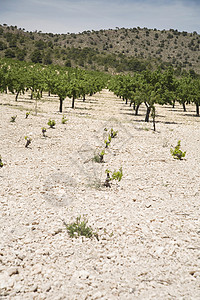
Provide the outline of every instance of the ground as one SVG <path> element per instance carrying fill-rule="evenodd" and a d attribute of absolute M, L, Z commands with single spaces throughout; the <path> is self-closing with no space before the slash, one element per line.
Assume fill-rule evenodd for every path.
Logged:
<path fill-rule="evenodd" d="M 71 99 L 65 99 L 63 112 L 67 120 L 66 124 L 61 124 L 62 114 L 58 112 L 59 102 L 57 97 L 44 95 L 41 101 L 37 101 L 37 115 L 35 100 L 31 100 L 28 93 L 19 97 L 19 101 L 15 103 L 15 96 L 11 94 L 0 94 L 0 153 L 4 165 L 0 170 L 0 227 L 0 299 L 102 299 L 106 300 L 119 299 L 200 299 L 200 234 L 199 213 L 200 191 L 199 187 L 200 171 L 200 119 L 195 116 L 195 107 L 190 105 L 187 112 L 183 112 L 182 107 L 177 104 L 173 110 L 170 106 L 156 107 L 156 132 L 154 132 L 152 122 L 144 123 L 145 107 L 140 108 L 139 115 L 135 116 L 132 108 L 106 89 L 90 97 L 86 97 L 86 101 L 76 100 L 75 109 L 71 109 Z M 80 215 L 85 217 L 92 228 L 98 232 L 99 238 L 70 238 L 64 224 L 72 222 Z M 104 158 L 104 163 L 93 162 L 94 155 L 104 148 L 104 142 L 111 128 L 118 131 L 117 137 L 112 140 Z M 121 166 L 123 171 L 123 176 L 121 182 L 112 182 L 111 188 L 102 185 L 106 177 L 105 169 L 118 170 Z M 175 160 L 169 151 L 173 147 L 181 140 L 181 149 L 187 153 L 183 160 Z M 56 121 L 55 129 L 50 129 L 47 124 L 50 118 Z M 32 138 L 31 144 L 26 148 L 25 135 Z M 42 127 L 47 127 L 46 138 L 42 134 Z M 15 122 L 10 122 L 11 117 L 17 115 Z M 31 115 L 24 118 L 29 110 Z"/>

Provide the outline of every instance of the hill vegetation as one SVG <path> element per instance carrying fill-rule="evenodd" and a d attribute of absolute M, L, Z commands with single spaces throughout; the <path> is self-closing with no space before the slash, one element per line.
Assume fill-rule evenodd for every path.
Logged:
<path fill-rule="evenodd" d="M 199 49 L 200 41 L 200 35 L 195 32 L 192 33 L 182 32 L 173 29 L 167 30 L 148 29 L 139 27 L 130 29 L 122 28 L 94 31 L 86 31 L 77 34 L 73 33 L 60 34 L 46 33 L 39 31 L 29 32 L 15 26 L 8 26 L 5 24 L 0 25 L 0 58 L 6 57 L 28 62 L 41 63 L 47 65 L 55 64 L 70 67 L 80 67 L 86 69 L 104 71 L 113 73 L 142 71 L 148 69 L 154 70 L 159 66 L 163 69 L 167 68 L 171 66 L 176 69 L 177 75 L 184 71 L 194 70 L 196 73 L 200 73 L 200 53 Z"/>

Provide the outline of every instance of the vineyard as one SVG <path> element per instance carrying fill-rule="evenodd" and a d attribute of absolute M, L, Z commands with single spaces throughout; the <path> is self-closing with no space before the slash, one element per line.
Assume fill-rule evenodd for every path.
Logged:
<path fill-rule="evenodd" d="M 176 78 L 172 68 L 165 70 L 145 71 L 132 75 L 113 75 L 67 67 L 51 66 L 1 59 L 0 64 L 0 187 L 1 210 L 0 215 L 1 236 L 0 251 L 0 299 L 152 299 L 198 299 L 200 278 L 199 265 L 199 241 L 200 229 L 199 225 L 200 133 L 199 126 L 200 80 L 197 74 L 190 72 Z"/>

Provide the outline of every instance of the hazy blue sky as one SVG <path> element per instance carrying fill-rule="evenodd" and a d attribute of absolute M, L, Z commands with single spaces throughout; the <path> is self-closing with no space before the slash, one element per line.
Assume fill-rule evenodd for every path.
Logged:
<path fill-rule="evenodd" d="M 176 29 L 183 31 L 191 32 L 196 31 L 200 34 L 200 0 L 174 0 L 176 1 L 156 0 L 92 0 L 0 0 L 0 24 L 15 25 L 29 31 L 41 30 L 42 32 L 63 33 L 72 32 L 76 33 L 86 30 L 114 29 L 116 27 L 132 28 L 137 26 L 150 28 L 165 29 Z"/>

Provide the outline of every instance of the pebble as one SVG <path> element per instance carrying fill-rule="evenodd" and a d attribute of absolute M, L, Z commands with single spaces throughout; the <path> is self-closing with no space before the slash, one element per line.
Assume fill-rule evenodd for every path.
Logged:
<path fill-rule="evenodd" d="M 13 267 L 12 267 L 8 269 L 7 272 L 9 276 L 16 275 L 14 274 L 19 274 L 19 272 L 17 268 Z"/>

